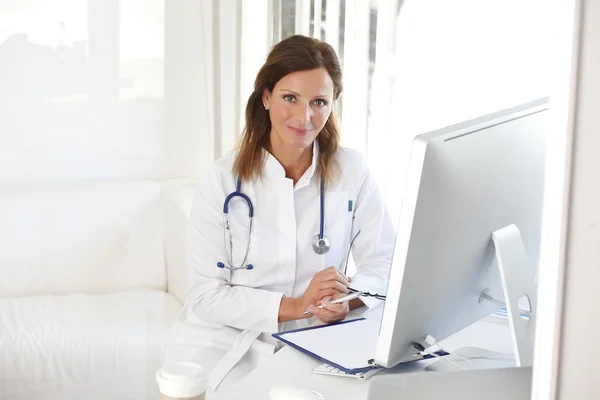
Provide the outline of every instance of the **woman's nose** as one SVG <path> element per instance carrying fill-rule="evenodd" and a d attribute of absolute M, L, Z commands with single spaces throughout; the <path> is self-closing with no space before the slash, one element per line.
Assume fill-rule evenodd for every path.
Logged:
<path fill-rule="evenodd" d="M 295 115 L 296 119 L 302 123 L 306 124 L 307 123 L 311 121 L 312 117 L 312 109 L 310 105 L 311 104 L 302 104 L 297 107 Z"/>

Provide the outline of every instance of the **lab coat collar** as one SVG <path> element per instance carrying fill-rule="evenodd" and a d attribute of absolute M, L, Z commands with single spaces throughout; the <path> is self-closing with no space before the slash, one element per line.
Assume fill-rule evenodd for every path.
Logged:
<path fill-rule="evenodd" d="M 314 177 L 318 163 L 319 149 L 316 139 L 313 143 L 313 151 L 312 162 L 310 166 L 301 178 L 299 179 L 294 188 L 296 190 L 306 186 L 310 184 L 313 177 Z M 270 153 L 267 150 L 263 149 L 266 153 L 265 174 L 270 178 L 285 178 L 285 170 L 279 161 Z"/>

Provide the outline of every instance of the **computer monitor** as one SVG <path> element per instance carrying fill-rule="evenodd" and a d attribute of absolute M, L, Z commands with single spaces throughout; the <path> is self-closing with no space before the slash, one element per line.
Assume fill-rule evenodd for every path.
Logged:
<path fill-rule="evenodd" d="M 374 363 L 389 369 L 417 352 L 415 343 L 428 347 L 426 338 L 438 342 L 496 311 L 502 306 L 483 297 L 500 301 L 527 293 L 534 309 L 535 301 L 534 283 L 539 256 L 545 161 L 545 138 L 547 133 L 548 99 L 544 98 L 526 104 L 442 129 L 420 135 L 414 140 L 393 258 Z M 531 364 L 533 332 L 531 326 L 519 329 L 520 318 L 512 318 L 513 342 L 521 345 L 521 365 Z M 512 300 L 506 304 L 514 317 L 520 313 Z"/>

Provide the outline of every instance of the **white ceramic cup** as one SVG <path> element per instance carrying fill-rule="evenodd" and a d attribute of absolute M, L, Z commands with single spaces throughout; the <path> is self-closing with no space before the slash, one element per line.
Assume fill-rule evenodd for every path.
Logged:
<path fill-rule="evenodd" d="M 204 370 L 200 365 L 190 362 L 179 362 L 164 365 L 156 374 L 156 378 L 160 393 L 165 396 L 176 399 L 194 399 L 200 400 L 204 399 L 207 385 L 207 376 Z"/>

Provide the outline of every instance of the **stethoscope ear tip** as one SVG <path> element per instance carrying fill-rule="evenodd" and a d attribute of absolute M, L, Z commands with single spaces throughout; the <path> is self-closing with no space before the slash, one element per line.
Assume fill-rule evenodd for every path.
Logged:
<path fill-rule="evenodd" d="M 218 268 L 222 268 L 221 269 L 225 267 L 224 263 L 220 262 L 218 262 L 217 265 Z"/>
<path fill-rule="evenodd" d="M 252 270 L 254 268 L 252 264 L 248 264 L 247 266 L 247 270 Z"/>

